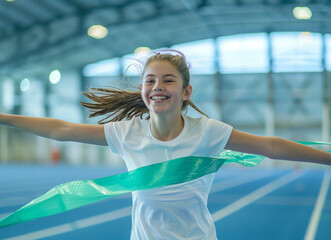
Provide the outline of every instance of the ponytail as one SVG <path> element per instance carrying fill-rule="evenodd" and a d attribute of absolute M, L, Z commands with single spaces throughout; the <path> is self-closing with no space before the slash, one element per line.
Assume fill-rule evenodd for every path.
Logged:
<path fill-rule="evenodd" d="M 130 119 L 134 117 L 138 117 L 143 118 L 143 115 L 149 113 L 149 111 L 142 99 L 140 91 L 130 91 L 113 89 L 99 88 L 93 88 L 88 92 L 83 92 L 84 96 L 88 98 L 93 101 L 93 103 L 81 102 L 81 105 L 87 108 L 92 112 L 88 117 L 106 116 L 97 122 L 100 124 L 104 124 L 109 122 L 120 121 L 124 119 Z"/>

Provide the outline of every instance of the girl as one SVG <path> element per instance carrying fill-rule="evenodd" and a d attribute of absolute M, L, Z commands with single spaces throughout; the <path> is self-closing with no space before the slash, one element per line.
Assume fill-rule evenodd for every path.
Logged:
<path fill-rule="evenodd" d="M 95 103 L 81 103 L 94 111 L 91 116 L 109 114 L 99 122 L 105 125 L 76 124 L 54 119 L 19 116 L 0 114 L 0 123 L 6 125 L 22 129 L 41 136 L 61 141 L 73 141 L 108 146 L 114 152 L 119 154 L 124 160 L 129 170 L 152 164 L 186 156 L 217 156 L 225 149 L 263 155 L 270 158 L 319 163 L 331 165 L 331 154 L 276 137 L 263 137 L 241 132 L 222 122 L 210 119 L 205 116 L 198 118 L 191 118 L 182 113 L 190 105 L 204 115 L 190 100 L 192 89 L 190 82 L 189 68 L 185 58 L 182 54 L 171 54 L 159 51 L 148 59 L 143 69 L 141 90 L 137 92 L 103 89 L 95 89 L 96 92 L 84 93 Z M 193 181 L 154 189 L 132 192 L 133 203 L 131 239 L 217 239 L 213 220 L 207 208 L 207 200 L 214 174 L 210 174 Z M 148 114 L 147 119 L 142 119 L 144 114 Z"/>

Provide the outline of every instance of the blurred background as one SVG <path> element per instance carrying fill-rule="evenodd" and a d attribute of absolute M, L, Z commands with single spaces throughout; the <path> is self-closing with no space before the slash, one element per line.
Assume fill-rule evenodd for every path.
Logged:
<path fill-rule="evenodd" d="M 87 101 L 81 93 L 92 87 L 118 87 L 128 89 L 139 86 L 140 78 L 134 59 L 144 59 L 149 50 L 164 48 L 176 49 L 184 53 L 191 64 L 194 103 L 211 117 L 227 123 L 240 130 L 259 135 L 284 137 L 291 140 L 330 141 L 331 65 L 331 0 L 140 0 L 136 1 L 126 0 L 0 0 L 0 112 L 5 113 L 57 118 L 72 122 L 96 124 L 99 119 L 88 119 L 89 112 L 80 105 L 80 101 Z M 17 130 L 0 126 L 0 164 L 16 163 L 123 166 L 123 161 L 106 147 L 102 147 L 68 142 L 58 142 L 39 137 Z M 322 167 L 316 165 L 267 160 L 262 163 L 261 167 Z M 196 111 L 188 110 L 189 116 L 200 117 Z"/>

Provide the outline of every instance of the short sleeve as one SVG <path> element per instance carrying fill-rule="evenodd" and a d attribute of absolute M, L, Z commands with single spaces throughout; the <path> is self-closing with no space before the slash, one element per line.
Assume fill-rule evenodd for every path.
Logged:
<path fill-rule="evenodd" d="M 205 132 L 205 139 L 207 144 L 206 149 L 207 147 L 207 154 L 211 156 L 218 156 L 224 149 L 231 135 L 233 127 L 227 124 L 217 120 L 212 119 L 208 119 L 207 122 Z"/>
<path fill-rule="evenodd" d="M 112 152 L 118 154 L 120 151 L 121 145 L 123 138 L 123 131 L 122 124 L 118 124 L 121 122 L 111 122 L 104 125 L 104 131 L 107 143 Z"/>

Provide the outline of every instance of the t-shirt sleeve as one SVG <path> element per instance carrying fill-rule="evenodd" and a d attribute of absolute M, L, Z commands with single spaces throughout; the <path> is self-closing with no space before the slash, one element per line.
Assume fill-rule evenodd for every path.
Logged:
<path fill-rule="evenodd" d="M 224 149 L 231 135 L 233 127 L 227 124 L 217 120 L 212 119 L 208 119 L 207 121 L 205 135 L 206 141 L 208 145 L 207 148 L 208 153 L 207 154 L 211 156 L 218 156 Z"/>
<path fill-rule="evenodd" d="M 124 135 L 123 132 L 122 124 L 119 122 L 111 122 L 104 125 L 104 131 L 107 143 L 109 147 L 113 153 L 119 154 L 122 144 Z"/>

